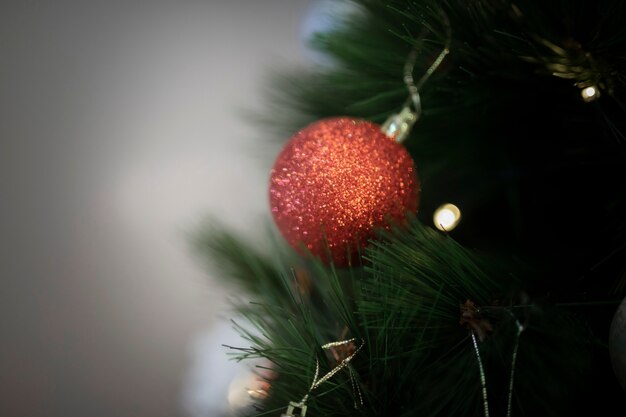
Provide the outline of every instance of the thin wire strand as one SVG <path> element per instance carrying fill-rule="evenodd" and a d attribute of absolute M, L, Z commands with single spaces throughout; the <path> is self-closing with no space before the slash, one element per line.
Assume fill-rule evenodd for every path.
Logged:
<path fill-rule="evenodd" d="M 316 382 L 319 375 L 320 365 L 319 366 L 319 362 L 316 358 L 316 368 L 315 373 L 312 384 L 307 393 L 302 399 L 299 404 L 305 404 L 311 392 L 315 387 Z"/>
<path fill-rule="evenodd" d="M 446 33 L 446 40 L 443 49 L 431 65 L 416 83 L 413 76 L 414 69 L 418 54 L 418 50 L 415 46 L 411 51 L 404 66 L 404 82 L 409 92 L 409 98 L 406 100 L 413 103 L 416 113 L 421 115 L 421 101 L 419 92 L 425 83 L 436 70 L 449 53 L 452 39 L 451 28 L 449 20 L 444 11 L 441 12 L 445 27 Z M 423 39 L 425 34 L 423 31 L 415 41 L 419 44 Z"/>
<path fill-rule="evenodd" d="M 508 388 L 507 403 L 507 412 L 506 417 L 511 417 L 512 413 L 512 404 L 515 372 L 520 338 L 521 333 L 525 330 L 525 326 L 520 323 L 510 310 L 507 310 L 511 315 L 515 321 L 517 329 L 511 362 L 511 370 Z M 485 417 L 489 417 L 489 407 L 486 383 L 486 376 L 483 365 L 475 334 L 475 333 L 472 329 L 471 334 L 474 350 L 476 355 L 479 368 L 483 399 L 484 411 Z"/>
<path fill-rule="evenodd" d="M 316 358 L 316 368 L 314 377 L 311 386 L 306 394 L 298 404 L 302 406 L 306 404 L 312 391 L 331 378 L 338 372 L 346 367 L 348 367 L 350 374 L 353 390 L 356 384 L 361 404 L 363 404 L 362 395 L 357 383 L 355 383 L 353 372 L 349 365 L 349 364 L 356 354 L 363 348 L 365 342 L 363 339 L 360 345 L 350 356 L 343 359 L 338 365 L 323 376 L 318 379 L 320 367 L 319 360 Z M 321 346 L 324 349 L 345 345 L 357 339 L 354 338 L 343 341 L 332 342 Z M 355 408 L 356 406 L 356 399 L 355 401 Z"/>
<path fill-rule="evenodd" d="M 341 361 L 341 363 L 334 368 L 317 381 L 314 385 L 312 389 L 314 389 L 329 379 L 342 369 L 346 367 L 354 357 L 361 349 L 364 345 L 364 341 L 362 341 L 361 345 L 349 356 Z M 353 339 L 343 342 L 334 342 L 324 346 L 330 345 L 329 347 L 337 346 L 345 344 L 353 340 Z"/>
<path fill-rule="evenodd" d="M 520 336 L 525 327 L 516 319 L 517 328 L 516 339 L 515 343 L 512 357 L 511 372 L 510 376 L 508 396 L 507 411 L 507 417 L 511 417 L 512 411 L 512 401 L 513 393 L 514 377 L 517 358 Z"/>
<path fill-rule="evenodd" d="M 350 378 L 352 386 L 353 391 L 355 391 L 358 393 L 359 401 L 360 404 L 363 405 L 363 399 L 359 384 L 355 377 L 353 369 L 349 365 L 348 369 L 350 374 Z M 355 397 L 354 404 L 355 409 L 357 409 L 358 408 L 357 403 Z"/>
<path fill-rule="evenodd" d="M 486 383 L 486 377 L 481 358 L 476 338 L 474 331 L 472 329 L 471 334 L 473 345 L 476 355 L 479 367 L 480 377 L 482 388 L 484 411 L 485 417 L 489 417 L 489 408 L 487 392 Z"/>
<path fill-rule="evenodd" d="M 409 94 L 403 105 L 402 109 L 399 113 L 390 115 L 381 127 L 381 129 L 385 135 L 401 143 L 408 137 L 413 126 L 421 116 L 422 108 L 420 94 L 420 90 L 429 78 L 436 70 L 449 52 L 451 43 L 451 29 L 449 21 L 445 12 L 441 10 L 442 19 L 445 26 L 446 38 L 443 49 L 434 61 L 422 76 L 416 84 L 413 75 L 418 55 L 426 35 L 430 30 L 424 25 L 419 35 L 413 42 L 413 47 L 409 53 L 403 69 L 403 80 L 408 90 Z"/>

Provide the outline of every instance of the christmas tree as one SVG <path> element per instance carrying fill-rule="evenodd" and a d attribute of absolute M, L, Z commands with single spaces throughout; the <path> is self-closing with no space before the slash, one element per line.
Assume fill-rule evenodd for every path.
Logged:
<path fill-rule="evenodd" d="M 274 86 L 272 122 L 286 142 L 269 176 L 269 205 L 275 224 L 263 249 L 214 226 L 200 235 L 197 248 L 218 267 L 224 280 L 234 280 L 246 291 L 237 306 L 242 345 L 230 347 L 236 359 L 256 363 L 262 386 L 253 392 L 257 404 L 250 415 L 287 416 L 519 416 L 618 415 L 624 411 L 626 382 L 625 294 L 626 280 L 626 61 L 626 5 L 622 1 L 398 0 L 358 0 L 354 13 L 342 17 L 339 27 L 313 37 L 312 44 L 329 58 L 325 65 L 282 77 Z"/>

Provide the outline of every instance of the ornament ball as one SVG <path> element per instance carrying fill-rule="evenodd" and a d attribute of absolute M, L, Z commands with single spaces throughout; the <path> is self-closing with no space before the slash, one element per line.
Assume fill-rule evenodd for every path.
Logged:
<path fill-rule="evenodd" d="M 414 162 L 404 147 L 383 133 L 380 126 L 368 121 L 345 117 L 339 117 L 320 120 L 309 125 L 292 137 L 279 154 L 271 171 L 270 186 L 270 201 L 272 214 L 278 228 L 290 245 L 303 254 L 309 252 L 327 262 L 331 261 L 338 266 L 345 266 L 357 260 L 357 252 L 371 240 L 379 228 L 389 229 L 392 224 L 401 223 L 409 212 L 417 211 L 420 187 Z"/>

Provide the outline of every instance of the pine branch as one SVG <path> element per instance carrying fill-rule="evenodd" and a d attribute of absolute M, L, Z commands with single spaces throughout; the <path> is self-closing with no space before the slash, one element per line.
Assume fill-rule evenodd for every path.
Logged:
<path fill-rule="evenodd" d="M 366 404 L 354 410 L 351 376 L 345 368 L 310 394 L 308 413 L 313 416 L 471 416 L 484 414 L 479 371 L 471 335 L 478 337 L 492 415 L 505 415 L 511 394 L 513 415 L 564 415 L 571 412 L 602 413 L 619 399 L 606 351 L 606 333 L 612 305 L 597 305 L 575 310 L 565 304 L 624 297 L 626 222 L 626 98 L 626 34 L 624 2 L 546 2 L 518 1 L 359 0 L 360 12 L 346 19 L 338 30 L 316 36 L 313 44 L 331 57 L 332 65 L 287 76 L 274 83 L 272 124 L 286 124 L 290 133 L 312 120 L 330 116 L 348 115 L 380 122 L 400 107 L 407 95 L 401 72 L 409 50 L 416 45 L 421 51 L 415 74 L 428 67 L 446 40 L 442 12 L 450 22 L 453 36 L 450 56 L 421 91 L 424 113 L 405 145 L 415 158 L 422 185 L 419 216 L 404 228 L 385 233 L 365 252 L 365 266 L 340 270 L 289 254 L 278 244 L 274 260 L 226 232 L 209 232 L 200 247 L 221 265 L 224 273 L 246 286 L 255 302 L 238 306 L 247 324 L 239 328 L 249 346 L 240 347 L 238 359 L 264 358 L 272 364 L 270 397 L 259 404 L 260 416 L 283 413 L 289 401 L 301 401 L 311 385 L 317 359 L 324 373 L 337 365 L 337 357 L 320 348 L 326 343 L 353 337 L 366 343 L 351 362 Z M 463 223 L 447 236 L 426 227 L 436 207 L 451 200 L 463 209 Z M 579 93 L 587 86 L 596 86 L 602 97 L 587 104 Z M 518 352 L 514 391 L 509 391 L 513 351 Z M 520 323 L 524 327 L 517 350 L 515 340 Z"/>
<path fill-rule="evenodd" d="M 491 260 L 467 251 L 452 239 L 412 221 L 407 229 L 385 233 L 366 251 L 367 266 L 358 269 L 336 270 L 312 259 L 292 266 L 287 265 L 276 277 L 276 285 L 282 287 L 280 301 L 274 292 L 259 292 L 252 297 L 257 300 L 240 309 L 247 326 L 237 327 L 250 345 L 233 348 L 238 360 L 264 358 L 270 363 L 275 376 L 267 381 L 272 386 L 268 399 L 258 405 L 261 414 L 286 407 L 291 400 L 297 402 L 309 392 L 317 359 L 324 373 L 337 365 L 337 360 L 320 348 L 323 344 L 352 337 L 366 342 L 352 362 L 365 402 L 364 406 L 354 409 L 351 405 L 357 394 L 352 390 L 349 371 L 339 372 L 311 394 L 308 406 L 310 414 L 327 416 L 364 415 L 370 416 L 391 415 L 474 415 L 481 403 L 477 365 L 469 337 L 472 326 L 460 322 L 462 307 L 469 299 L 477 305 L 481 315 L 474 320 L 486 329 L 481 343 L 495 408 L 505 404 L 506 390 L 514 338 L 512 333 L 518 319 L 528 327 L 521 344 L 519 356 L 524 366 L 517 369 L 520 379 L 530 377 L 529 372 L 562 388 L 556 381 L 568 374 L 567 390 L 574 389 L 580 373 L 588 367 L 578 332 L 585 328 L 576 322 L 568 323 L 564 313 L 538 306 L 513 309 L 519 283 L 506 269 L 496 268 Z M 558 400 L 564 393 L 551 385 L 542 386 L 518 386 L 515 392 L 522 402 L 514 408 L 544 415 L 559 415 L 567 405 Z M 249 268 L 240 262 L 235 265 L 243 272 Z"/>

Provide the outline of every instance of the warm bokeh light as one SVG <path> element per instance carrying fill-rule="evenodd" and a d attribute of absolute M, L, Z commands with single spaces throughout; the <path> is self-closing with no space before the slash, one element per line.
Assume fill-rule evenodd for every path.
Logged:
<path fill-rule="evenodd" d="M 227 396 L 228 402 L 232 410 L 241 410 L 253 404 L 255 400 L 262 400 L 267 398 L 270 384 L 262 378 L 250 370 L 240 372 L 230 383 Z"/>
<path fill-rule="evenodd" d="M 227 399 L 229 404 L 234 411 L 245 407 L 251 403 L 250 389 L 249 386 L 253 376 L 251 372 L 246 372 L 248 373 L 236 377 L 229 386 Z"/>
<path fill-rule="evenodd" d="M 459 223 L 461 219 L 461 214 L 460 210 L 457 206 L 453 204 L 448 203 L 440 206 L 435 212 L 433 218 L 434 225 L 440 230 L 445 231 L 450 231 L 454 229 Z"/>
<path fill-rule="evenodd" d="M 596 100 L 599 96 L 599 92 L 595 87 L 591 86 L 584 88 L 581 92 L 582 97 L 584 101 L 589 102 Z"/>

